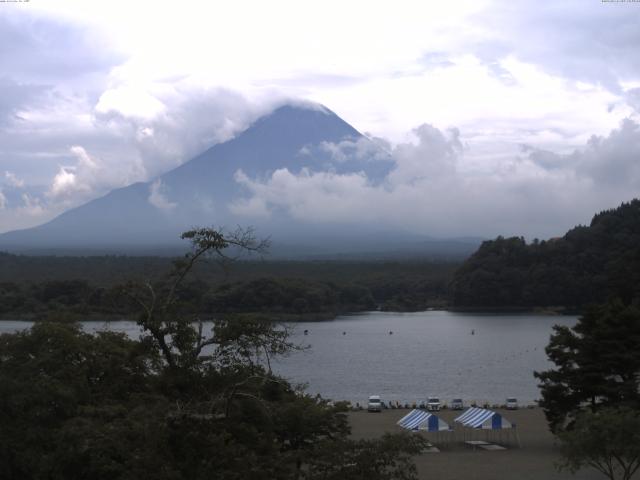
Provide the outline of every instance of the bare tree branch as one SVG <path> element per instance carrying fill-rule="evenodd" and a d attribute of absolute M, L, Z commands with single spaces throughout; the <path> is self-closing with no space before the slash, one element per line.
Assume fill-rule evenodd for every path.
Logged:
<path fill-rule="evenodd" d="M 202 258 L 211 254 L 229 264 L 245 253 L 265 254 L 270 243 L 268 239 L 257 240 L 253 228 L 239 228 L 226 234 L 223 229 L 203 228 L 198 227 L 183 233 L 180 237 L 191 242 L 191 251 L 182 258 L 174 261 L 173 268 L 163 283 L 155 286 L 148 282 L 142 287 L 130 285 L 124 292 L 144 311 L 138 322 L 155 341 L 168 365 L 174 367 L 180 364 L 191 366 L 203 361 L 210 361 L 212 357 L 201 358 L 202 351 L 206 347 L 217 343 L 213 337 L 207 339 L 203 332 L 203 322 L 196 317 L 197 329 L 191 324 L 192 320 L 179 318 L 176 309 L 179 302 L 179 289 L 184 280 Z M 239 255 L 228 255 L 228 248 L 236 251 Z M 265 338 L 273 344 L 275 338 L 265 334 Z M 147 295 L 138 294 L 146 286 Z M 266 333 L 255 331 L 258 335 Z"/>

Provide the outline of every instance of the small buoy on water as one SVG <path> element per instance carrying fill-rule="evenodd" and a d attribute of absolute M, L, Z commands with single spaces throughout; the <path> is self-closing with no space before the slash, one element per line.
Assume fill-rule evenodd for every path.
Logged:
<path fill-rule="evenodd" d="M 393 335 L 393 331 L 389 331 L 389 335 Z"/>
<path fill-rule="evenodd" d="M 306 328 L 304 331 L 304 335 L 308 335 L 308 331 Z"/>
<path fill-rule="evenodd" d="M 346 335 L 346 333 L 344 330 L 342 334 L 345 335 Z"/>
<path fill-rule="evenodd" d="M 471 331 L 471 335 L 474 335 L 475 334 L 475 330 L 473 328 Z"/>

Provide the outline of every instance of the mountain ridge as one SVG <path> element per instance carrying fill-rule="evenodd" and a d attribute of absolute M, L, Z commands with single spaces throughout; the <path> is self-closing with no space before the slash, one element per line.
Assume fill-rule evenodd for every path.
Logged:
<path fill-rule="evenodd" d="M 0 236 L 0 249 L 17 252 L 86 249 L 97 251 L 125 252 L 153 246 L 172 249 L 184 246 L 179 237 L 181 232 L 198 225 L 233 228 L 237 225 L 253 225 L 260 236 L 270 236 L 286 255 L 286 245 L 296 245 L 300 255 L 356 254 L 360 252 L 420 251 L 423 242 L 426 252 L 461 255 L 470 254 L 480 240 L 456 247 L 435 244 L 448 240 L 433 239 L 427 236 L 398 232 L 380 235 L 380 226 L 374 225 L 302 221 L 294 219 L 281 209 L 273 208 L 268 217 L 242 217 L 232 211 L 233 204 L 246 198 L 246 189 L 235 177 L 239 171 L 248 179 L 262 180 L 281 168 L 298 175 L 304 169 L 315 172 L 329 171 L 338 174 L 365 173 L 372 184 L 381 184 L 394 166 L 391 155 L 324 106 L 309 104 L 284 104 L 260 118 L 233 139 L 214 145 L 179 166 L 145 182 L 139 182 L 113 190 L 105 195 L 62 213 L 51 221 L 33 228 L 8 232 Z"/>
<path fill-rule="evenodd" d="M 233 175 L 238 169 L 253 177 L 280 168 L 296 169 L 296 153 L 306 144 L 323 141 L 339 141 L 348 136 L 360 138 L 361 134 L 326 108 L 310 108 L 306 106 L 283 105 L 267 115 L 260 118 L 247 129 L 229 141 L 214 145 L 195 157 L 147 182 L 139 182 L 113 190 L 102 196 L 64 212 L 50 221 L 35 227 L 0 234 L 0 246 L 12 245 L 27 246 L 74 246 L 98 243 L 113 244 L 139 244 L 148 242 L 148 236 L 161 235 L 167 243 L 177 243 L 179 232 L 195 224 L 223 224 L 231 216 L 221 211 L 227 203 L 240 196 L 242 190 L 233 179 Z M 154 184 L 156 188 L 156 194 L 166 200 L 166 210 L 153 205 Z M 216 206 L 217 212 L 207 211 L 207 202 Z M 293 134 L 294 141 L 286 141 Z"/>

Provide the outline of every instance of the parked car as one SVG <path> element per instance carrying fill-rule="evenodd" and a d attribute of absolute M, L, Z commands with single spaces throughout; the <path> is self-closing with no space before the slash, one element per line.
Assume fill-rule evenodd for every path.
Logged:
<path fill-rule="evenodd" d="M 432 411 L 439 411 L 441 407 L 441 404 L 439 398 L 435 397 L 429 397 L 427 401 L 427 410 Z"/>
<path fill-rule="evenodd" d="M 518 402 L 516 398 L 511 397 L 506 399 L 506 409 L 510 410 L 514 410 L 518 409 Z"/>
<path fill-rule="evenodd" d="M 370 412 L 381 412 L 383 407 L 383 405 L 381 399 L 379 395 L 373 395 L 369 397 L 367 410 Z"/>
<path fill-rule="evenodd" d="M 453 410 L 463 410 L 464 408 L 463 400 L 460 398 L 455 398 L 451 401 L 450 405 L 450 409 Z"/>

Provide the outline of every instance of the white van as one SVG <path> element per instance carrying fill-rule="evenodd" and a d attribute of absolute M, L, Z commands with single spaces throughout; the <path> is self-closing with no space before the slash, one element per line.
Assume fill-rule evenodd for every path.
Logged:
<path fill-rule="evenodd" d="M 369 396 L 368 402 L 368 406 L 367 410 L 370 412 L 381 412 L 382 410 L 382 403 L 381 399 L 379 395 L 371 395 L 373 396 Z"/>
<path fill-rule="evenodd" d="M 441 407 L 441 404 L 439 398 L 435 397 L 428 397 L 427 404 L 427 410 L 432 411 L 439 411 Z"/>
<path fill-rule="evenodd" d="M 510 397 L 506 399 L 506 409 L 510 410 L 514 410 L 518 409 L 518 402 L 516 398 Z"/>

